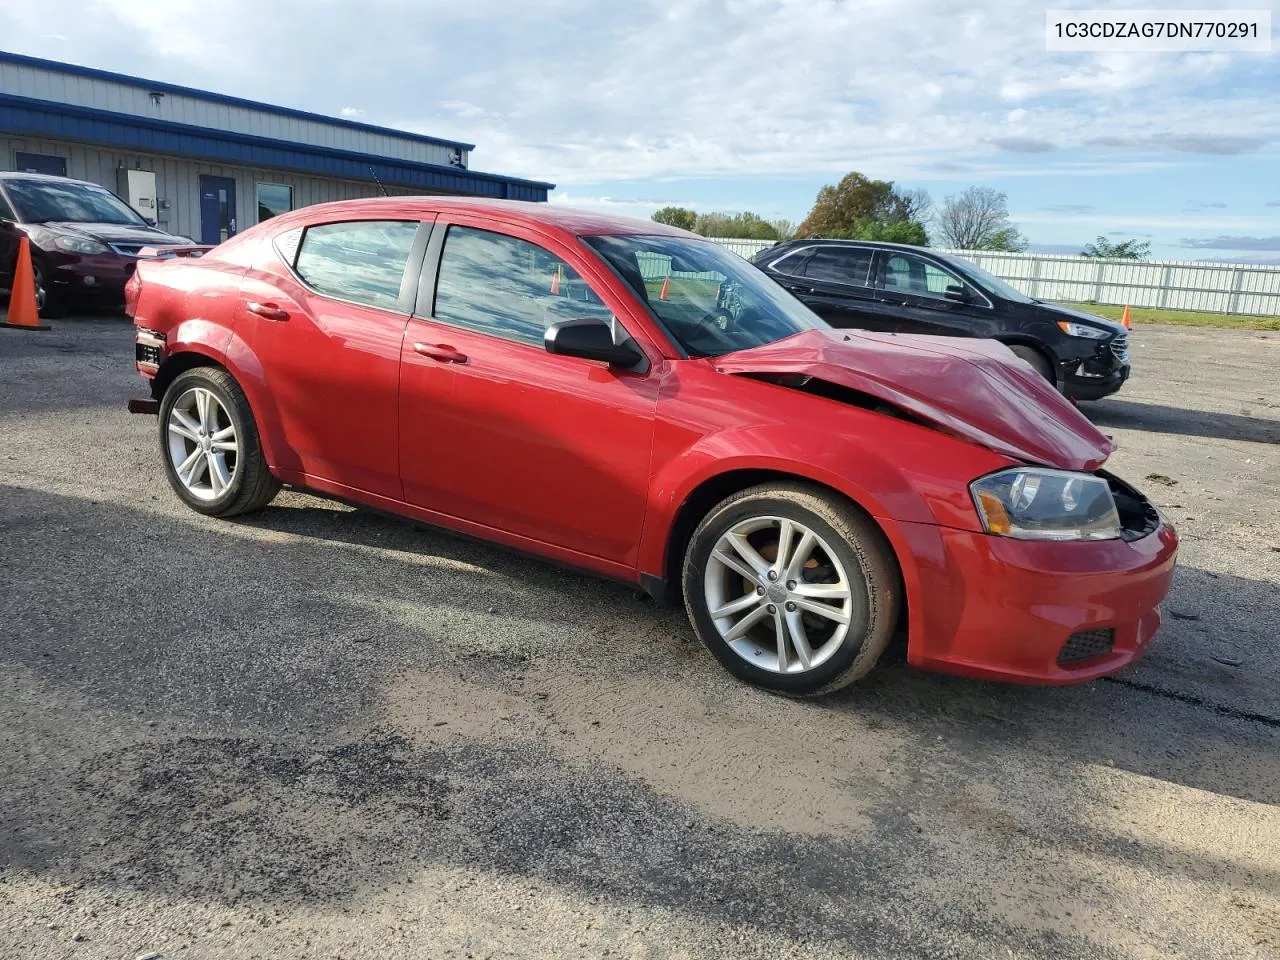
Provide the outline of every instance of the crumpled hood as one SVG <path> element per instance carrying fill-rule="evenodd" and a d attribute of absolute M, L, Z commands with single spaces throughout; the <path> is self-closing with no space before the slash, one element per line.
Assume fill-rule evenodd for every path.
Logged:
<path fill-rule="evenodd" d="M 809 376 L 856 390 L 898 407 L 921 420 L 995 452 L 1022 461 L 1064 469 L 1095 470 L 1112 452 L 1113 444 L 1047 382 L 1000 343 L 993 340 L 819 329 L 806 331 L 774 343 L 722 356 L 712 361 L 718 371 L 729 374 L 788 374 Z"/>

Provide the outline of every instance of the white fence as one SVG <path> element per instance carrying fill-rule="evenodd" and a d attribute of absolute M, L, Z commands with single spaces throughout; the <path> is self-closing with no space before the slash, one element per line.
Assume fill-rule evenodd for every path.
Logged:
<path fill-rule="evenodd" d="M 1280 315 L 1280 266 L 1182 261 L 1133 261 L 1009 252 L 940 250 L 969 260 L 1028 295 L 1040 299 L 1196 311 L 1269 316 Z M 773 244 L 766 241 L 732 239 L 716 241 L 746 258 Z"/>

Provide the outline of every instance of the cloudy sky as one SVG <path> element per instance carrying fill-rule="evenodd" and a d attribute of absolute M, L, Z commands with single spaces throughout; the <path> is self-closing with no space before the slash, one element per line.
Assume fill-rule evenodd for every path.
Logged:
<path fill-rule="evenodd" d="M 556 201 L 644 216 L 670 202 L 705 210 L 753 210 L 768 218 L 803 219 L 818 188 L 851 170 L 929 190 L 936 200 L 979 183 L 1006 191 L 1015 222 L 1038 248 L 1071 253 L 1100 233 L 1150 239 L 1156 257 L 1280 260 L 1280 40 L 1272 53 L 1049 54 L 1045 51 L 1044 7 L 1013 0 L 404 0 L 0 0 L 1 45 L 5 49 L 473 142 L 472 167 L 557 182 Z M 1270 9 L 1279 28 L 1276 0 L 1200 1 L 1160 7 Z M 1092 0 L 1088 7 L 1156 5 Z"/>

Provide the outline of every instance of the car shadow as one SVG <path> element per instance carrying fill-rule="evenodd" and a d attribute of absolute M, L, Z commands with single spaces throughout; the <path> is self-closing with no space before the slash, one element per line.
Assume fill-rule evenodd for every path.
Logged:
<path fill-rule="evenodd" d="M 953 875 L 955 887 L 1026 883 L 1028 865 L 1009 852 L 1013 843 L 1031 844 L 1046 860 L 1046 902 L 1069 902 L 1086 881 L 1071 860 L 1108 861 L 1170 877 L 1218 878 L 1234 868 L 1225 855 L 1165 848 L 1160 838 L 1130 836 L 1114 813 L 1106 780 L 1118 770 L 1259 804 L 1280 804 L 1276 730 L 1116 684 L 1045 690 L 964 681 L 890 666 L 841 694 L 807 704 L 772 697 L 731 681 L 693 643 L 682 614 L 635 602 L 629 590 L 492 547 L 362 511 L 305 502 L 229 524 L 11 486 L 0 488 L 0 533 L 6 545 L 0 611 L 8 628 L 0 654 L 0 707 L 0 872 L 37 873 L 75 886 L 234 905 L 352 902 L 432 866 L 486 870 L 616 902 L 691 914 L 710 922 L 828 944 L 867 957 L 983 954 L 991 941 L 1040 957 L 1108 957 L 1116 951 L 1087 932 L 1056 932 L 992 915 L 983 895 L 948 901 L 934 882 Z M 767 710 L 804 735 L 805 719 L 835 715 L 854 737 L 892 734 L 894 779 L 864 770 L 838 786 L 866 810 L 866 827 L 833 835 L 748 827 L 715 815 L 608 759 L 584 760 L 533 727 L 435 742 L 408 735 L 382 712 L 388 688 L 408 671 L 537 703 L 522 679 L 534 670 L 591 700 L 608 701 L 621 684 L 679 685 L 708 711 Z M 945 849 L 960 833 L 977 837 L 980 862 L 962 864 Z M 1043 807 L 1012 811 L 1001 797 L 1026 795 L 1051 782 Z M 1247 883 L 1274 890 L 1280 870 L 1258 869 Z M 752 776 L 765 784 L 787 774 L 766 761 Z M 643 731 L 666 727 L 661 714 L 644 712 Z"/>
<path fill-rule="evenodd" d="M 1117 427 L 1161 433 L 1263 443 L 1280 443 L 1280 420 L 1233 414 L 1208 412 L 1159 404 L 1112 398 L 1084 405 L 1081 409 L 1096 426 L 1103 427 Z"/>

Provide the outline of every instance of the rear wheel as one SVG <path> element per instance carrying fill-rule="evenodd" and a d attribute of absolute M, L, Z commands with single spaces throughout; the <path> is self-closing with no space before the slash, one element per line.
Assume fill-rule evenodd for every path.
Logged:
<path fill-rule="evenodd" d="M 1008 347 L 1015 355 L 1029 364 L 1048 381 L 1056 386 L 1056 378 L 1053 371 L 1052 366 L 1046 356 L 1036 348 L 1023 344 L 1013 344 Z"/>
<path fill-rule="evenodd" d="M 191 508 L 206 515 L 226 517 L 257 510 L 271 501 L 281 486 L 268 469 L 248 401 L 238 383 L 226 370 L 214 367 L 196 367 L 177 376 L 166 391 L 160 410 L 160 444 L 168 478 L 177 495 Z"/>
<path fill-rule="evenodd" d="M 899 608 L 899 577 L 892 551 L 876 525 L 846 500 L 803 485 L 773 484 L 749 488 L 723 501 L 698 525 L 686 552 L 683 580 L 687 611 L 699 638 L 733 675 L 773 691 L 798 696 L 816 695 L 837 689 L 869 673 L 891 638 Z"/>

